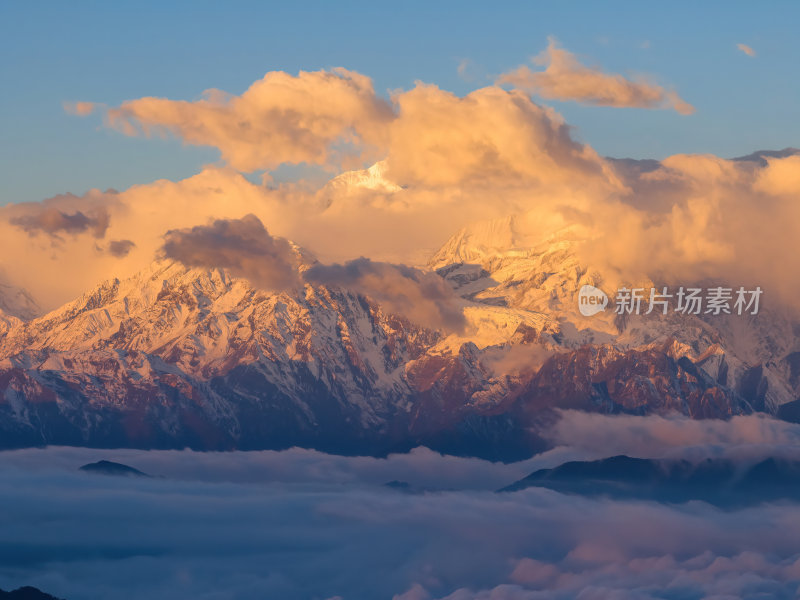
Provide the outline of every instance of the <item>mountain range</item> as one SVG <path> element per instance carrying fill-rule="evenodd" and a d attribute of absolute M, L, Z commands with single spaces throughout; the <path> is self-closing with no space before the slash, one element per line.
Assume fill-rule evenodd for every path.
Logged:
<path fill-rule="evenodd" d="M 307 283 L 295 292 L 268 292 L 222 269 L 191 268 L 161 259 L 132 277 L 108 279 L 72 302 L 38 317 L 35 302 L 23 291 L 0 287 L 0 446 L 7 448 L 52 444 L 107 447 L 225 449 L 277 449 L 299 446 L 339 453 L 379 455 L 423 445 L 443 452 L 502 460 L 525 458 L 547 446 L 540 432 L 557 418 L 557 409 L 634 414 L 681 414 L 696 418 L 723 418 L 760 411 L 788 419 L 800 418 L 800 325 L 784 312 L 763 309 L 758 315 L 631 315 L 624 319 L 610 311 L 586 318 L 578 312 L 577 293 L 584 284 L 609 289 L 620 282 L 578 259 L 576 229 L 567 227 L 544 236 L 530 233 L 532 216 L 520 215 L 474 225 L 458 232 L 435 253 L 426 267 L 443 278 L 457 293 L 469 327 L 461 334 L 428 329 L 389 311 L 369 297 L 341 287 Z M 373 186 L 380 173 L 370 173 L 368 183 Z"/>

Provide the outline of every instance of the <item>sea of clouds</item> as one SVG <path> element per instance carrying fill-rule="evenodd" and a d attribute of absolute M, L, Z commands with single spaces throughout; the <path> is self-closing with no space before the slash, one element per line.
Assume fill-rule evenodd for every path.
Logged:
<path fill-rule="evenodd" d="M 551 434 L 560 447 L 524 462 L 504 465 L 474 459 L 443 456 L 422 448 L 386 459 L 332 456 L 312 451 L 210 453 L 69 448 L 29 449 L 0 453 L 0 589 L 32 585 L 68 600 L 121 599 L 375 599 L 681 598 L 795 598 L 800 584 L 800 506 L 786 502 L 725 511 L 700 502 L 675 505 L 566 496 L 543 488 L 499 494 L 494 491 L 539 468 L 574 459 L 599 457 L 624 451 L 635 456 L 776 454 L 798 456 L 799 426 L 757 417 L 701 422 L 659 417 L 606 417 L 567 412 Z M 150 473 L 153 478 L 122 478 L 79 472 L 79 466 L 102 458 L 121 462 Z M 408 488 L 386 487 L 388 481 L 408 482 Z"/>

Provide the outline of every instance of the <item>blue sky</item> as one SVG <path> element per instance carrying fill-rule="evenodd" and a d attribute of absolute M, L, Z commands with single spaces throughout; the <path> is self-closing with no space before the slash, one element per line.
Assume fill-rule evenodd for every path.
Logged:
<path fill-rule="evenodd" d="M 202 165 L 219 159 L 216 149 L 183 146 L 180 141 L 133 138 L 102 128 L 100 117 L 78 118 L 64 113 L 62 102 L 82 100 L 114 104 L 147 95 L 192 100 L 209 87 L 240 93 L 269 70 L 304 71 L 341 65 L 372 77 L 379 92 L 411 87 L 418 79 L 461 94 L 490 83 L 495 75 L 521 64 L 544 49 L 550 35 L 585 62 L 622 74 L 646 73 L 675 90 L 698 111 L 684 117 L 672 111 L 591 107 L 549 101 L 575 128 L 575 135 L 605 155 L 660 158 L 678 152 L 708 152 L 731 158 L 758 149 L 800 146 L 800 81 L 796 76 L 800 55 L 796 34 L 800 4 L 778 1 L 762 7 L 750 2 L 675 2 L 656 8 L 652 3 L 620 2 L 507 3 L 500 6 L 465 2 L 423 2 L 270 3 L 152 2 L 118 3 L 96 2 L 55 3 L 5 0 L 0 6 L 0 133 L 0 203 L 38 200 L 63 192 L 83 193 L 91 187 L 123 189 L 160 178 L 179 179 L 195 174 Z M 754 47 L 758 55 L 752 58 L 735 49 L 738 42 Z M 456 70 L 463 60 L 468 60 L 467 81 Z"/>

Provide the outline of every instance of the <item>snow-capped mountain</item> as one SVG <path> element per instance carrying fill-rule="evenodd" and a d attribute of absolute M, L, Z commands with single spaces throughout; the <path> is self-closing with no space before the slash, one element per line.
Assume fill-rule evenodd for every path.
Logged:
<path fill-rule="evenodd" d="M 307 284 L 295 292 L 270 293 L 220 269 L 194 269 L 162 260 L 130 278 L 108 280 L 76 300 L 41 317 L 11 322 L 0 334 L 0 445 L 7 447 L 48 443 L 104 446 L 226 448 L 281 448 L 297 445 L 347 453 L 380 454 L 424 444 L 443 451 L 505 459 L 520 458 L 543 446 L 535 428 L 547 423 L 554 408 L 633 413 L 678 412 L 702 419 L 760 410 L 776 413 L 794 404 L 800 383 L 800 357 L 790 321 L 767 312 L 750 319 L 678 319 L 672 316 L 618 318 L 611 313 L 585 318 L 578 313 L 577 292 L 583 284 L 606 285 L 610 279 L 580 263 L 574 251 L 577 231 L 567 228 L 545 238 L 522 234 L 525 223 L 511 217 L 458 232 L 431 260 L 431 266 L 461 294 L 468 325 L 466 333 L 449 335 L 417 326 L 401 315 L 389 314 L 371 299 L 338 287 Z"/>
<path fill-rule="evenodd" d="M 460 294 L 478 303 L 489 305 L 513 318 L 525 314 L 524 325 L 534 331 L 533 338 L 553 352 L 576 356 L 590 347 L 600 355 L 614 356 L 656 352 L 698 369 L 697 377 L 708 378 L 742 398 L 754 409 L 776 413 L 783 407 L 788 410 L 800 394 L 800 344 L 798 340 L 800 325 L 789 312 L 776 307 L 763 308 L 757 315 L 686 315 L 673 312 L 620 316 L 612 309 L 587 318 L 579 313 L 578 292 L 585 285 L 605 288 L 610 295 L 621 286 L 649 288 L 661 286 L 649 280 L 625 281 L 581 263 L 577 257 L 576 248 L 581 239 L 575 226 L 558 229 L 537 243 L 525 235 L 530 215 L 481 223 L 458 232 L 431 260 L 430 265 L 454 285 Z M 551 365 L 564 359 L 559 356 Z M 700 286 L 704 282 L 688 282 Z"/>
<path fill-rule="evenodd" d="M 47 442 L 154 447 L 267 448 L 306 445 L 340 451 L 385 451 L 427 440 L 435 445 L 435 437 L 470 412 L 462 397 L 484 385 L 488 377 L 468 348 L 451 356 L 430 353 L 442 336 L 387 313 L 366 298 L 338 289 L 308 285 L 298 294 L 263 292 L 221 270 L 189 269 L 177 263 L 159 262 L 128 280 L 109 280 L 77 300 L 39 318 L 12 327 L 0 341 L 0 390 L 4 446 Z M 455 408 L 442 411 L 445 395 L 463 391 Z M 453 370 L 453 383 L 441 392 L 441 376 Z"/>

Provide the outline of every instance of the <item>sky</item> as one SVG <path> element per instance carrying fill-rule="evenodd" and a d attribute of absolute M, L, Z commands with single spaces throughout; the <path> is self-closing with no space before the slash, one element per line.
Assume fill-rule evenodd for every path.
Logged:
<path fill-rule="evenodd" d="M 181 140 L 133 138 L 102 127 L 100 117 L 82 119 L 64 112 L 64 102 L 89 101 L 112 105 L 143 96 L 196 100 L 208 87 L 239 94 L 269 71 L 297 72 L 342 66 L 373 78 L 376 93 L 387 98 L 391 90 L 412 88 L 418 79 L 461 95 L 492 83 L 494 78 L 545 50 L 549 35 L 587 64 L 625 75 L 645 74 L 679 94 L 697 110 L 687 117 L 672 111 L 610 108 L 549 100 L 574 129 L 573 135 L 606 156 L 660 159 L 676 153 L 710 153 L 730 158 L 761 149 L 778 149 L 797 144 L 800 128 L 796 110 L 800 96 L 800 82 L 794 75 L 800 56 L 795 34 L 800 8 L 793 2 L 774 2 L 767 10 L 751 2 L 672 2 L 668 6 L 634 2 L 592 3 L 588 2 L 534 3 L 410 2 L 386 4 L 375 2 L 305 3 L 213 2 L 62 3 L 7 0 L 0 5 L 0 133 L 0 204 L 40 200 L 65 192 L 81 194 L 92 188 L 121 190 L 162 178 L 179 181 L 220 158 L 217 150 L 206 146 L 182 146 Z M 292 179 L 297 171 L 279 168 L 278 179 Z M 755 51 L 752 57 L 736 48 L 743 43 Z"/>

